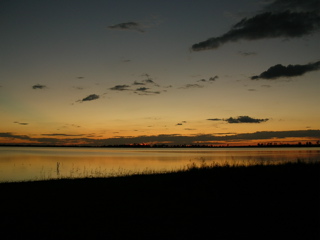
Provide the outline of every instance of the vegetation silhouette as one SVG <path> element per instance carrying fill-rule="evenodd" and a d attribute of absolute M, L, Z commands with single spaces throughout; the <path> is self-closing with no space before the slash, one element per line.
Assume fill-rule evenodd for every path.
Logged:
<path fill-rule="evenodd" d="M 158 174 L 144 174 L 123 177 L 50 180 L 32 182 L 0 183 L 1 220 L 0 224 L 2 239 L 140 239 L 283 239 L 319 239 L 320 162 L 310 163 L 298 162 L 275 165 L 237 166 L 207 166 L 204 161 L 200 166 L 191 164 L 181 171 Z"/>

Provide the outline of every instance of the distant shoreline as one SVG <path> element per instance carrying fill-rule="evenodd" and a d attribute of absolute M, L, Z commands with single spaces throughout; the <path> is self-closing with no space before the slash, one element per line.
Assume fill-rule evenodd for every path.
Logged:
<path fill-rule="evenodd" d="M 0 147 L 44 147 L 75 148 L 224 148 L 228 149 L 229 148 L 291 148 L 320 147 L 320 144 L 313 144 L 309 143 L 311 144 L 285 144 L 269 145 L 265 144 L 257 145 L 232 146 L 218 145 L 220 146 L 204 145 L 144 145 L 140 144 L 126 145 L 104 145 L 100 146 L 82 145 L 43 145 L 21 144 L 0 144 Z"/>

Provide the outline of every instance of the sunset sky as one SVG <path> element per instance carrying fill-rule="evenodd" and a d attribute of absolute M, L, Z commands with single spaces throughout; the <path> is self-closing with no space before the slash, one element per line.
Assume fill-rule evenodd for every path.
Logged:
<path fill-rule="evenodd" d="M 320 140 L 320 0 L 181 0 L 148 1 L 144 0 L 1 0 L 0 8 L 0 143 L 55 144 L 86 144 L 93 145 L 142 143 L 238 145 L 272 142 L 300 142 Z"/>

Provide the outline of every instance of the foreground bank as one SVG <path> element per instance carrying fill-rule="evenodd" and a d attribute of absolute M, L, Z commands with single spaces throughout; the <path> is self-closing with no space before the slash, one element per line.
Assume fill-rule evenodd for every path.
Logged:
<path fill-rule="evenodd" d="M 74 239 L 78 238 L 93 239 L 253 239 L 319 239 L 320 223 L 320 164 L 295 163 L 275 166 L 262 166 L 240 167 L 191 168 L 187 171 L 173 173 L 145 175 L 100 179 L 72 179 L 0 184 L 1 200 L 1 239 Z"/>

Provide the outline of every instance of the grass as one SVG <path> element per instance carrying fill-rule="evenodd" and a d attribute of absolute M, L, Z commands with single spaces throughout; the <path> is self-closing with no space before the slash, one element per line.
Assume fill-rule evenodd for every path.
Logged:
<path fill-rule="evenodd" d="M 149 172 L 106 178 L 98 178 L 64 179 L 0 184 L 1 202 L 0 214 L 1 218 L 0 226 L 2 239 L 72 239 L 76 238 L 97 239 L 305 239 L 319 239 L 320 215 L 320 164 L 301 162 L 271 165 L 235 166 L 225 166 L 207 165 L 204 161 L 197 165 L 192 163 L 179 171 L 157 173 Z"/>

